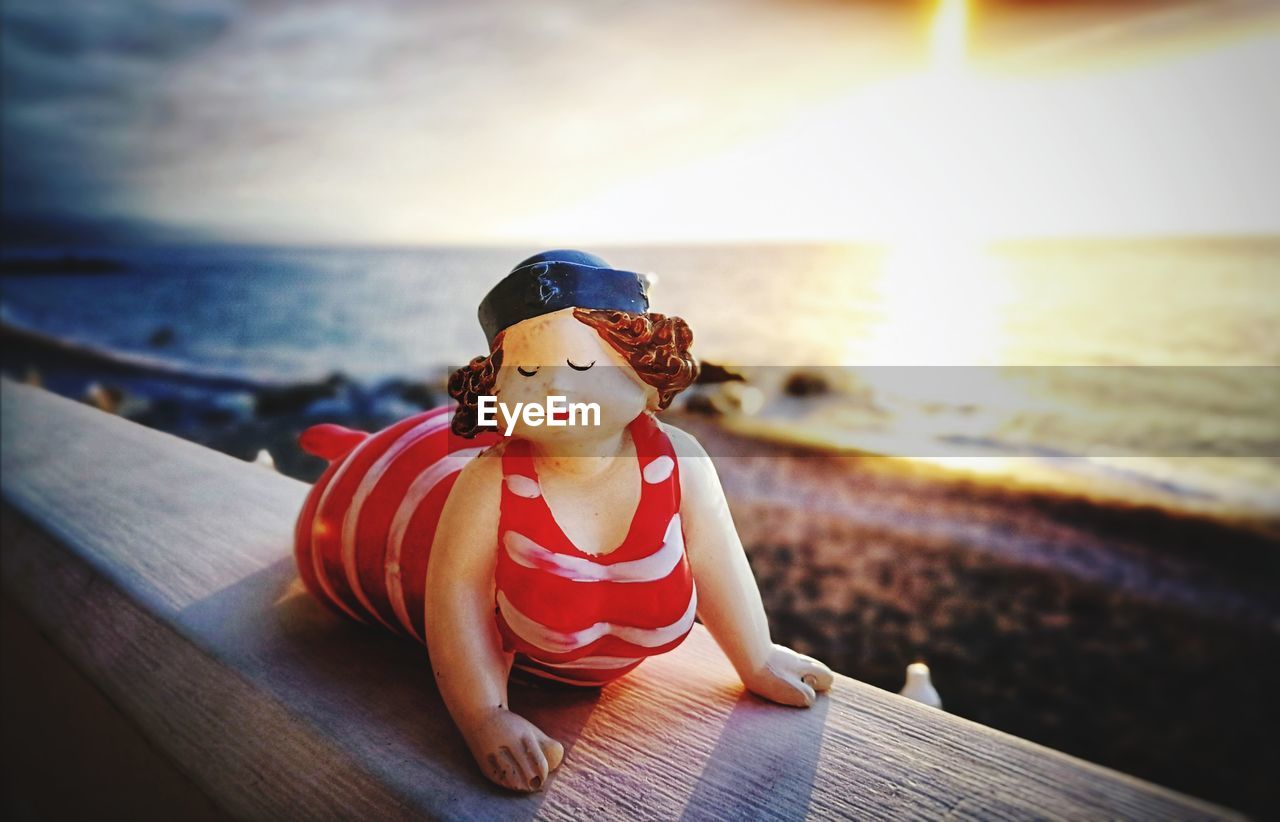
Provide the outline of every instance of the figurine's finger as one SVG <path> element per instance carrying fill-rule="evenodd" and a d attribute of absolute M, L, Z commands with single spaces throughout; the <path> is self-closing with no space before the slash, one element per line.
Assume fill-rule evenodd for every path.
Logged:
<path fill-rule="evenodd" d="M 826 667 L 824 663 L 817 659 L 811 656 L 797 653 L 796 657 L 803 661 L 820 667 Z"/>
<path fill-rule="evenodd" d="M 752 692 L 765 699 L 781 704 L 799 707 L 807 707 L 804 694 L 801 689 L 806 687 L 794 675 L 790 675 L 783 669 L 767 666 L 760 674 L 744 681 Z"/>
<path fill-rule="evenodd" d="M 489 753 L 486 758 L 489 765 L 488 775 L 491 780 L 504 787 L 517 790 L 518 773 L 509 757 L 504 755 L 504 750 Z"/>
<path fill-rule="evenodd" d="M 786 683 L 799 695 L 801 702 L 792 704 L 797 704 L 801 707 L 810 707 L 816 700 L 816 694 L 815 689 L 794 673 L 788 672 L 785 678 Z"/>
<path fill-rule="evenodd" d="M 522 741 L 526 756 L 531 766 L 536 772 L 534 779 L 531 783 L 536 790 L 545 782 L 549 772 L 549 766 L 545 755 L 536 739 L 530 735 L 524 737 Z"/>
<path fill-rule="evenodd" d="M 559 767 L 564 757 L 564 748 L 562 744 L 556 740 L 539 731 L 539 745 L 547 759 L 549 770 L 554 771 Z"/>
<path fill-rule="evenodd" d="M 776 646 L 781 650 L 785 652 L 785 656 L 799 663 L 803 663 L 810 664 L 821 667 L 825 667 L 824 663 L 814 657 L 800 653 L 792 649 L 785 646 Z"/>
<path fill-rule="evenodd" d="M 776 684 L 770 697 L 779 703 L 806 708 L 812 705 L 817 696 L 813 689 L 793 674 L 788 673 L 777 677 L 774 681 Z"/>
<path fill-rule="evenodd" d="M 806 663 L 801 668 L 801 679 L 809 684 L 817 691 L 826 691 L 834 684 L 834 674 L 828 667 L 819 662 Z"/>
<path fill-rule="evenodd" d="M 518 755 L 507 746 L 502 746 L 501 750 L 513 769 L 513 787 L 522 790 L 530 790 L 532 779 L 537 773 L 531 773 L 523 757 Z"/>

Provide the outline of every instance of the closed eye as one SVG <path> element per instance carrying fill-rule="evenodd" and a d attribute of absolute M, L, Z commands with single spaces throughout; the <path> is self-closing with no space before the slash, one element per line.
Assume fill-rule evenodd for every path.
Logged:
<path fill-rule="evenodd" d="M 566 363 L 575 370 L 580 371 L 584 371 L 588 370 L 595 365 L 595 361 L 593 361 L 589 364 L 585 366 L 580 366 L 575 364 L 570 360 L 566 359 Z"/>
<path fill-rule="evenodd" d="M 517 366 L 517 371 L 522 375 L 528 377 L 534 376 L 538 372 L 537 368 L 527 371 L 523 367 Z"/>

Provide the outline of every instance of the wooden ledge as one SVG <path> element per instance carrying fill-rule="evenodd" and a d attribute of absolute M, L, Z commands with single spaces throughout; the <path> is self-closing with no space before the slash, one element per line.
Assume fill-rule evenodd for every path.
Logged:
<path fill-rule="evenodd" d="M 905 818 L 1237 818 L 1231 812 L 930 708 L 845 677 L 809 711 L 768 704 L 744 692 L 731 667 L 700 624 L 676 651 L 650 660 L 602 692 L 512 686 L 512 706 L 566 745 L 566 761 L 541 793 L 506 793 L 479 774 L 435 689 L 423 648 L 336 618 L 300 590 L 291 555 L 291 529 L 307 485 L 25 385 L 4 381 L 2 389 L 3 591 L 87 677 L 220 807 L 239 817 L 348 818 L 450 817 L 579 819 L 611 816 L 661 818 Z"/>

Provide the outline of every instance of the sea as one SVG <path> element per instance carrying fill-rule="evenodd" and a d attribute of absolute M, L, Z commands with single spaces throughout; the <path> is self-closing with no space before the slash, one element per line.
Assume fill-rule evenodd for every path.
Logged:
<path fill-rule="evenodd" d="M 732 424 L 756 436 L 932 463 L 956 471 L 1062 485 L 1176 507 L 1280 520 L 1280 238 L 1182 238 L 892 246 L 820 244 L 738 244 L 589 248 L 616 266 L 648 275 L 652 310 L 683 317 L 694 331 L 696 356 L 747 378 L 705 389 Z M 543 249 L 526 247 L 314 248 L 226 246 L 7 249 L 3 256 L 0 324 L 82 346 L 110 358 L 154 364 L 158 370 L 276 385 L 322 380 L 336 372 L 367 385 L 394 379 L 439 382 L 448 371 L 487 350 L 475 313 L 480 299 L 516 262 Z"/>

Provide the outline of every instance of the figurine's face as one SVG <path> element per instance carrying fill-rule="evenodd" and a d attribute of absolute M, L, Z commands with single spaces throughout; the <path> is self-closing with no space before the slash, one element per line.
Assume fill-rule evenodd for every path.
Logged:
<path fill-rule="evenodd" d="M 619 432 L 647 408 L 656 408 L 657 392 L 641 380 L 622 356 L 600 337 L 594 329 L 576 319 L 571 308 L 523 321 L 506 329 L 503 336 L 503 358 L 494 390 L 497 401 L 512 410 L 516 403 L 533 403 L 547 409 L 549 396 L 565 397 L 563 404 L 592 403 L 599 407 L 599 424 L 595 426 L 596 413 L 577 414 L 565 425 L 532 425 L 522 413 L 514 424 L 513 435 L 538 443 L 584 441 Z M 508 421 L 499 413 L 498 422 L 505 431 Z"/>

